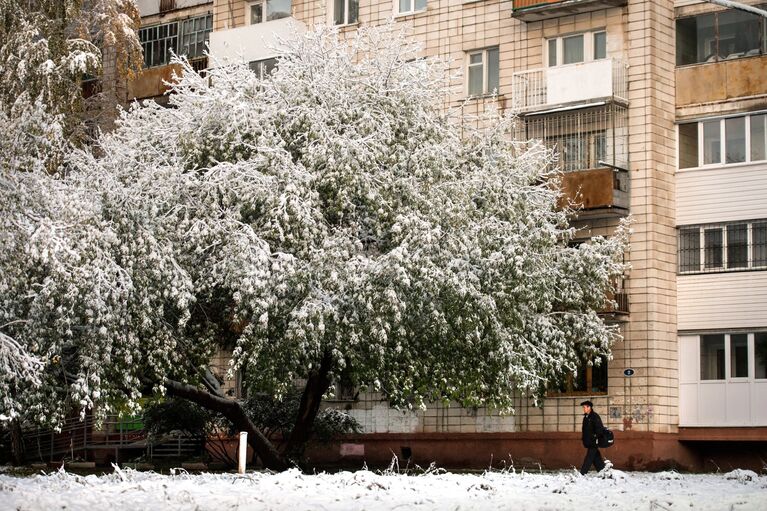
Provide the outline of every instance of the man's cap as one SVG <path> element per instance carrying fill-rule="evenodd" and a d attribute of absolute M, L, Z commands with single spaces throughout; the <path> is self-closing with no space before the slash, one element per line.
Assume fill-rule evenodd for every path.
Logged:
<path fill-rule="evenodd" d="M 593 403 L 591 401 L 587 400 L 580 403 L 581 407 L 582 406 L 586 405 L 593 408 Z"/>

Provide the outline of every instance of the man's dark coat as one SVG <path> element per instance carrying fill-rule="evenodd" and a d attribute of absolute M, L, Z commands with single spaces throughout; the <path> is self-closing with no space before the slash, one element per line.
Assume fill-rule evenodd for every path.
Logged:
<path fill-rule="evenodd" d="M 604 428 L 601 418 L 595 411 L 591 410 L 590 414 L 584 414 L 582 426 L 582 439 L 584 447 L 589 448 L 593 448 L 598 447 L 597 441 L 597 437 L 603 434 Z"/>

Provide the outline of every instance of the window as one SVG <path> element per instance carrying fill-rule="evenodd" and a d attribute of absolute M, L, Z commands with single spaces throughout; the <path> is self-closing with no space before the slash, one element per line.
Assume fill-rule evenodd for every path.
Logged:
<path fill-rule="evenodd" d="M 343 25 L 356 23 L 358 21 L 359 5 L 359 0 L 333 0 L 333 23 L 336 25 Z"/>
<path fill-rule="evenodd" d="M 737 117 L 725 119 L 725 131 L 726 163 L 737 163 L 746 161 L 745 146 L 746 146 L 745 133 L 745 117 Z"/>
<path fill-rule="evenodd" d="M 599 31 L 577 34 L 550 39 L 546 40 L 547 62 L 549 67 L 602 59 L 607 58 L 607 39 L 605 31 Z"/>
<path fill-rule="evenodd" d="M 680 169 L 698 167 L 698 123 L 679 124 L 679 160 L 678 164 Z"/>
<path fill-rule="evenodd" d="M 499 51 L 498 47 L 481 50 L 468 53 L 467 73 L 468 83 L 467 91 L 469 96 L 479 96 L 488 94 L 497 93 L 499 86 Z"/>
<path fill-rule="evenodd" d="M 707 380 L 725 380 L 725 341 L 723 333 L 714 335 L 701 335 L 700 340 L 700 379 L 704 381 Z"/>
<path fill-rule="evenodd" d="M 762 267 L 767 266 L 767 222 L 765 222 L 752 224 L 752 265 L 755 267 Z"/>
<path fill-rule="evenodd" d="M 767 160 L 767 114 L 756 114 L 680 124 L 678 140 L 679 144 L 678 164 L 680 169 L 691 168 L 707 165 L 713 165 L 732 164 Z"/>
<path fill-rule="evenodd" d="M 706 381 L 767 379 L 767 332 L 734 332 L 703 335 L 699 336 L 700 354 L 700 381 Z"/>
<path fill-rule="evenodd" d="M 255 72 L 260 78 L 264 78 L 271 74 L 276 67 L 278 59 L 274 58 L 267 59 L 249 62 L 249 68 Z"/>
<path fill-rule="evenodd" d="M 676 64 L 681 65 L 720 61 L 765 54 L 765 19 L 754 14 L 738 10 L 731 9 L 717 13 L 709 13 L 696 16 L 678 19 L 676 23 Z"/>
<path fill-rule="evenodd" d="M 180 53 L 187 56 L 190 60 L 199 57 L 203 57 L 212 27 L 213 15 L 208 15 L 189 19 L 181 22 Z"/>
<path fill-rule="evenodd" d="M 558 39 L 551 39 L 547 41 L 548 51 L 548 66 L 551 67 L 556 66 L 558 61 L 557 56 L 557 45 Z"/>
<path fill-rule="evenodd" d="M 586 395 L 601 394 L 607 393 L 608 387 L 608 362 L 606 357 L 602 357 L 590 365 L 587 361 L 582 361 L 576 372 L 566 374 L 562 380 L 550 385 L 550 392 L 554 394 Z"/>
<path fill-rule="evenodd" d="M 422 11 L 426 9 L 427 4 L 427 0 L 395 0 L 397 3 L 397 14 L 407 14 Z"/>
<path fill-rule="evenodd" d="M 767 269 L 767 221 L 759 220 L 751 222 L 742 222 L 719 225 L 687 226 L 679 228 L 678 255 L 679 273 L 709 272 L 754 269 Z"/>
<path fill-rule="evenodd" d="M 757 379 L 767 379 L 767 333 L 756 333 L 754 336 L 755 371 L 754 377 Z"/>
<path fill-rule="evenodd" d="M 256 24 L 284 18 L 291 16 L 291 0 L 260 0 L 249 5 L 249 13 L 250 24 Z"/>
<path fill-rule="evenodd" d="M 720 268 L 723 266 L 723 249 L 724 245 L 723 240 L 723 232 L 721 228 L 713 228 L 709 229 L 704 229 L 704 253 L 705 269 Z"/>
<path fill-rule="evenodd" d="M 756 161 L 767 159 L 767 114 L 762 114 L 760 115 L 753 115 L 749 117 L 750 125 L 750 161 Z"/>
<path fill-rule="evenodd" d="M 702 123 L 703 135 L 703 142 L 704 156 L 703 163 L 706 164 L 721 163 L 721 143 L 720 122 L 718 121 L 708 121 Z"/>
<path fill-rule="evenodd" d="M 144 55 L 144 67 L 146 68 L 168 64 L 171 58 L 171 51 L 175 51 L 178 47 L 178 22 L 171 23 L 143 28 L 139 29 L 139 39 L 141 43 Z"/>
<path fill-rule="evenodd" d="M 593 34 L 594 40 L 594 54 L 593 59 L 597 60 L 606 58 L 606 32 L 598 32 Z"/>
<path fill-rule="evenodd" d="M 730 378 L 748 378 L 748 334 L 732 334 L 730 337 Z"/>
<path fill-rule="evenodd" d="M 747 240 L 748 228 L 748 224 L 733 224 L 727 226 L 727 264 L 728 268 L 743 268 L 748 267 L 748 245 Z"/>
<path fill-rule="evenodd" d="M 205 15 L 176 22 L 142 28 L 139 31 L 139 39 L 142 45 L 144 56 L 144 68 L 169 64 L 171 59 L 171 51 L 185 56 L 191 60 L 203 57 L 212 27 L 212 14 Z"/>
<path fill-rule="evenodd" d="M 681 272 L 699 271 L 700 267 L 700 233 L 698 228 L 692 229 L 680 229 L 679 244 L 679 264 Z"/>
<path fill-rule="evenodd" d="M 577 35 L 575 36 L 567 37 L 563 38 L 563 64 L 568 64 L 582 62 L 584 61 L 584 39 L 583 35 Z"/>

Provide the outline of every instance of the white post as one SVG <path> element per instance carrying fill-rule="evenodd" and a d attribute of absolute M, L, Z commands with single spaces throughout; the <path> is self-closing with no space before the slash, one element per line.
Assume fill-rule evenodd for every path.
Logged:
<path fill-rule="evenodd" d="M 246 466 L 247 446 L 247 432 L 240 432 L 239 436 L 238 467 L 238 474 L 244 474 Z"/>

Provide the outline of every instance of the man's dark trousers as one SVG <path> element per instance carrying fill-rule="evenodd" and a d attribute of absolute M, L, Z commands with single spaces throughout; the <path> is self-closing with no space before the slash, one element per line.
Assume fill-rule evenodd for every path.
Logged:
<path fill-rule="evenodd" d="M 586 455 L 580 472 L 584 475 L 587 474 L 593 464 L 598 471 L 600 471 L 606 466 L 597 447 L 588 447 Z"/>

